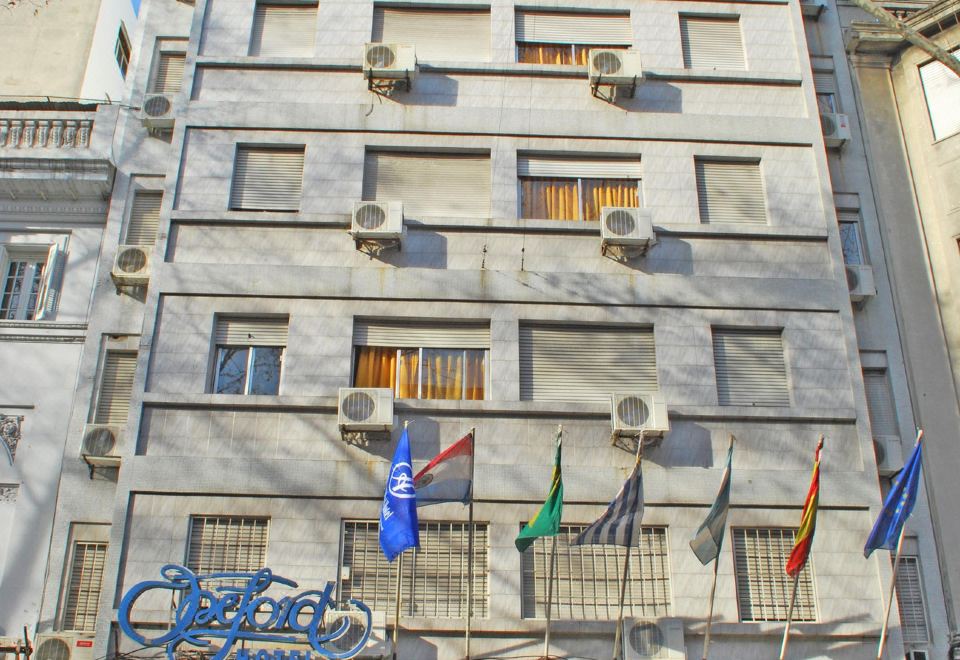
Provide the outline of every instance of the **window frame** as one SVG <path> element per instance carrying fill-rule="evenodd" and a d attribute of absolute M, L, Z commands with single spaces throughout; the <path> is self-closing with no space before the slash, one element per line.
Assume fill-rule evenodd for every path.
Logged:
<path fill-rule="evenodd" d="M 50 262 L 50 245 L 23 244 L 7 245 L 0 245 L 0 321 L 37 321 L 45 304 L 44 281 L 49 273 L 48 269 L 52 266 Z M 8 312 L 2 312 L 8 293 L 8 282 L 12 279 L 20 282 L 20 298 L 12 318 L 7 317 Z M 24 271 L 19 278 L 11 278 L 10 270 L 16 263 L 25 263 Z M 23 287 L 29 283 L 31 287 L 30 291 L 25 291 Z M 29 302 L 35 294 L 35 303 L 30 307 Z M 38 257 L 41 253 L 45 253 L 42 259 L 42 266 Z M 37 287 L 34 295 L 33 289 L 34 283 Z"/>
<path fill-rule="evenodd" d="M 150 72 L 147 88 L 147 93 L 152 94 L 158 94 L 177 95 L 183 88 L 183 83 L 182 78 L 177 90 L 170 92 L 163 91 L 157 89 L 157 80 L 161 69 L 162 57 L 181 56 L 184 58 L 184 69 L 186 68 L 187 44 L 187 40 L 164 38 L 158 38 L 154 50 L 154 56 Z"/>
<path fill-rule="evenodd" d="M 490 348 L 473 348 L 408 346 L 403 347 L 354 345 L 352 357 L 352 374 L 351 379 L 352 387 L 358 387 L 357 383 L 359 354 L 359 349 L 366 348 L 385 348 L 395 350 L 398 367 L 396 377 L 392 386 L 395 398 L 399 400 L 438 401 L 487 401 L 490 384 Z M 424 360 L 422 355 L 425 350 L 462 351 L 465 365 L 466 365 L 466 351 L 483 351 L 483 391 L 484 395 L 482 399 L 466 399 L 467 379 L 462 377 L 462 384 L 461 395 L 459 399 L 426 399 L 422 397 L 424 387 L 423 374 Z M 418 350 L 417 379 L 417 398 L 399 397 L 398 393 L 400 388 L 400 372 L 399 365 L 403 351 Z"/>
<path fill-rule="evenodd" d="M 561 176 L 537 176 L 517 175 L 517 195 L 518 201 L 517 216 L 518 220 L 547 220 L 553 222 L 565 222 L 598 223 L 603 217 L 599 217 L 595 220 L 588 220 L 584 218 L 584 181 L 595 181 L 599 182 L 606 181 L 631 181 L 636 183 L 637 208 L 643 208 L 643 201 L 642 178 L 623 177 Z M 543 182 L 557 180 L 577 181 L 577 206 L 579 218 L 573 219 L 527 218 L 523 217 L 524 199 L 524 181 Z"/>
<path fill-rule="evenodd" d="M 256 521 L 265 521 L 262 548 L 262 558 L 261 565 L 249 569 L 255 571 L 267 566 L 270 541 L 271 519 L 269 515 L 198 514 L 191 513 L 188 517 L 188 524 L 183 565 L 196 573 L 201 574 L 211 570 L 215 572 L 241 572 L 240 568 L 236 567 L 205 569 L 201 565 L 194 568 L 191 564 L 191 556 L 193 552 L 193 545 L 195 538 L 195 522 L 200 519 L 214 519 L 218 521 L 236 521 L 252 523 Z M 221 547 L 227 547 L 226 540 Z M 201 543 L 200 539 L 196 540 Z"/>
<path fill-rule="evenodd" d="M 122 77 L 125 81 L 129 67 L 132 50 L 131 43 L 124 24 L 121 21 L 114 50 L 115 61 L 116 61 Z"/>
<path fill-rule="evenodd" d="M 683 64 L 682 68 L 686 70 L 746 71 L 750 70 L 748 61 L 743 29 L 742 15 L 738 13 L 733 14 L 727 13 L 712 13 L 680 12 L 678 15 L 679 23 L 681 56 Z M 692 54 L 691 44 L 684 38 L 684 34 L 689 34 L 689 29 L 684 29 L 684 22 L 689 20 L 710 21 L 736 23 L 739 40 L 738 45 L 742 63 L 741 67 L 715 66 L 709 69 L 703 66 L 694 66 L 686 55 L 687 51 Z"/>
<path fill-rule="evenodd" d="M 784 340 L 785 327 L 767 327 L 716 325 L 711 325 L 711 348 L 713 359 L 714 376 L 717 398 L 717 405 L 724 407 L 737 407 L 766 408 L 789 407 L 794 406 L 794 397 L 787 344 Z M 718 334 L 729 337 L 748 336 L 753 339 L 776 336 L 780 343 L 780 355 L 783 365 L 783 386 L 786 397 L 786 403 L 759 403 L 754 399 L 749 403 L 739 402 L 735 399 L 744 398 L 748 392 L 731 392 L 734 396 L 730 398 L 730 390 L 731 380 L 726 382 L 725 387 L 721 387 L 721 382 L 717 348 L 717 338 Z M 754 377 L 747 383 L 751 390 L 765 389 L 769 392 L 769 382 L 765 385 Z M 721 395 L 722 389 L 728 390 L 726 400 Z"/>
<path fill-rule="evenodd" d="M 790 544 L 791 548 L 795 543 L 797 528 L 786 526 L 730 526 L 730 551 L 732 555 L 734 584 L 738 613 L 738 622 L 753 624 L 775 623 L 787 620 L 785 615 L 789 605 L 790 583 L 792 579 L 786 573 L 784 569 L 791 550 L 784 548 L 783 557 L 770 557 L 769 548 L 766 557 L 769 563 L 774 563 L 772 575 L 779 579 L 785 598 L 785 603 L 764 602 L 758 603 L 761 607 L 775 610 L 784 609 L 784 618 L 780 619 L 752 617 L 748 619 L 744 619 L 744 596 L 740 589 L 741 576 L 738 570 L 737 548 L 739 544 L 737 536 L 739 533 L 754 532 L 778 532 L 782 535 L 786 532 L 791 534 Z M 799 603 L 803 595 L 798 585 L 797 602 L 793 611 L 793 621 L 815 623 L 821 621 L 818 603 L 813 557 L 811 555 L 800 573 L 800 581 L 805 583 L 802 588 L 809 594 L 810 603 Z M 802 611 L 805 606 L 812 612 L 812 618 L 804 618 Z M 753 576 L 754 580 L 760 580 L 761 576 Z M 756 609 L 751 601 L 750 610 Z M 750 580 L 752 576 L 746 575 L 745 579 Z"/>
<path fill-rule="evenodd" d="M 934 59 L 917 64 L 917 77 L 923 92 L 924 104 L 927 111 L 927 115 L 930 126 L 932 139 L 934 144 L 950 138 L 960 134 L 960 128 L 957 129 L 943 135 L 939 135 L 934 117 L 931 111 L 929 97 L 923 74 L 923 69 L 928 66 L 936 67 L 937 63 L 946 68 L 942 63 Z M 948 52 L 956 58 L 960 60 L 960 46 L 956 46 Z M 951 76 L 952 72 L 948 70 L 946 74 Z M 960 127 L 960 121 L 958 121 L 956 126 Z"/>
<path fill-rule="evenodd" d="M 233 344 L 216 344 L 214 353 L 213 394 L 222 394 L 234 396 L 279 396 L 285 354 L 287 346 L 279 346 L 252 344 L 245 345 Z M 279 362 L 277 373 L 277 392 L 273 394 L 254 394 L 250 392 L 252 380 L 250 376 L 255 360 L 255 352 L 257 348 L 268 349 L 280 349 Z M 221 358 L 224 352 L 231 349 L 245 349 L 247 353 L 244 370 L 243 392 L 239 393 L 219 392 L 222 365 Z"/>
<path fill-rule="evenodd" d="M 106 561 L 109 545 L 106 541 L 75 539 L 71 541 L 71 548 L 66 588 L 60 627 L 63 631 L 76 632 L 89 632 L 95 630 L 102 597 L 103 581 L 106 575 Z M 96 552 L 102 552 L 102 562 L 99 568 L 100 573 L 99 584 L 96 589 L 96 601 L 93 605 L 93 627 L 77 627 L 77 620 L 87 620 L 90 616 L 89 611 L 83 615 L 75 614 L 72 621 L 68 621 L 71 603 L 75 600 L 79 601 L 84 590 L 82 577 L 75 584 L 76 563 L 80 557 L 80 546 L 91 547 Z M 97 570 L 96 563 L 97 557 L 93 556 L 94 565 L 89 568 L 90 573 L 95 574 Z M 81 573 L 86 571 L 86 568 L 81 567 Z M 92 591 L 90 584 L 87 591 Z"/>
<path fill-rule="evenodd" d="M 919 608 L 923 616 L 925 639 L 919 640 L 903 641 L 908 651 L 923 650 L 931 641 L 931 625 L 925 589 L 921 559 L 918 554 L 902 554 L 899 561 L 900 565 L 897 569 L 897 575 L 898 579 L 903 575 L 902 571 L 906 565 L 912 563 L 916 572 L 917 582 L 917 593 L 919 597 Z M 897 584 L 896 593 L 902 637 L 904 627 L 902 601 L 899 585 Z M 890 558 L 892 564 L 894 558 Z"/>
<path fill-rule="evenodd" d="M 587 52 L 587 58 L 589 58 L 589 51 L 593 49 L 618 50 L 629 50 L 632 46 L 621 44 L 586 44 L 555 42 L 538 42 L 515 40 L 515 63 L 533 66 L 564 66 L 589 67 L 589 60 L 581 65 L 577 60 L 578 48 Z M 568 48 L 571 59 L 569 63 L 559 63 L 525 62 L 521 60 L 520 53 L 522 47 L 537 47 Z"/>
<path fill-rule="evenodd" d="M 838 229 L 840 240 L 841 253 L 845 265 L 869 265 L 870 262 L 866 253 L 862 227 L 862 218 L 858 209 L 838 209 L 837 218 Z M 855 245 L 850 247 L 855 247 L 857 261 L 852 261 L 848 260 L 848 252 L 846 248 L 848 243 L 845 239 L 844 227 L 850 229 Z M 853 213 L 857 214 L 857 220 L 843 219 L 840 215 L 845 213 Z"/>

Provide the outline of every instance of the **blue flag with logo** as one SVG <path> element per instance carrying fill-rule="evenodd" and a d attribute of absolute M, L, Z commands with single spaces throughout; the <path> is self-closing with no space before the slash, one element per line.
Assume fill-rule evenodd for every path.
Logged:
<path fill-rule="evenodd" d="M 882 510 L 869 536 L 864 549 L 864 556 L 868 558 L 875 549 L 884 548 L 892 552 L 896 550 L 902 528 L 914 507 L 919 486 L 922 461 L 922 445 L 918 436 L 917 444 L 886 497 Z"/>
<path fill-rule="evenodd" d="M 404 429 L 395 452 L 387 480 L 380 516 L 379 543 L 388 561 L 392 562 L 395 557 L 410 547 L 419 547 L 419 529 L 409 441 L 407 430 Z"/>

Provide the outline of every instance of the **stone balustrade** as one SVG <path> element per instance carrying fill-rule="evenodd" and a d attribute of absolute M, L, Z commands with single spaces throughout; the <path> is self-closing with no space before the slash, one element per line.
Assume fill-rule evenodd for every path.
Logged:
<path fill-rule="evenodd" d="M 66 119 L 0 118 L 0 148 L 34 149 L 39 148 L 55 149 L 88 148 L 93 127 L 93 119 Z"/>

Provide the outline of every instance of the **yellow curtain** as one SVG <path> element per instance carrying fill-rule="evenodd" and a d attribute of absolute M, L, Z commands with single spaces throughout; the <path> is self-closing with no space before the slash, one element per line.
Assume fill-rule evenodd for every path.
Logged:
<path fill-rule="evenodd" d="M 578 45 L 574 47 L 575 64 L 582 66 L 587 66 L 588 61 L 589 50 L 596 47 L 595 46 L 583 45 Z"/>
<path fill-rule="evenodd" d="M 354 387 L 385 388 L 394 389 L 396 381 L 397 353 L 396 348 L 363 346 L 357 348 L 357 362 L 354 383 Z"/>
<path fill-rule="evenodd" d="M 579 219 L 577 181 L 573 179 L 531 179 L 521 179 L 521 217 L 525 219 L 540 219 L 573 220 Z"/>
<path fill-rule="evenodd" d="M 400 360 L 398 384 L 396 392 L 398 398 L 418 398 L 419 360 L 419 349 L 403 349 L 400 353 Z"/>
<path fill-rule="evenodd" d="M 480 350 L 467 350 L 466 353 L 465 375 L 464 376 L 466 384 L 465 397 L 468 400 L 484 400 L 485 371 L 484 373 L 484 351 Z"/>
<path fill-rule="evenodd" d="M 583 218 L 588 221 L 597 221 L 600 217 L 601 208 L 605 206 L 612 207 L 635 207 L 639 206 L 638 193 L 638 184 L 635 180 L 597 179 L 582 179 L 583 193 Z"/>
<path fill-rule="evenodd" d="M 573 55 L 570 45 L 546 44 L 518 43 L 518 62 L 523 63 L 569 65 L 574 64 Z M 586 55 L 584 55 L 582 64 L 586 62 Z"/>
<path fill-rule="evenodd" d="M 418 387 L 420 374 L 420 350 L 357 346 L 357 361 L 354 383 L 354 387 L 379 387 L 395 389 L 397 398 L 452 399 L 482 400 L 485 394 L 484 350 L 423 349 L 422 387 Z"/>

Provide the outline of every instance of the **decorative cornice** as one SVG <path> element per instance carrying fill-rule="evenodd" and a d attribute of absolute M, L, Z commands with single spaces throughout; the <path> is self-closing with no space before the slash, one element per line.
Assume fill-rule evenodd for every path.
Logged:
<path fill-rule="evenodd" d="M 19 443 L 21 439 L 21 424 L 24 418 L 23 416 L 0 415 L 0 440 L 9 460 L 11 467 L 13 465 Z"/>
<path fill-rule="evenodd" d="M 17 321 L 5 320 L 0 322 L 0 331 L 4 328 L 27 328 L 65 330 L 77 330 L 84 331 L 88 328 L 86 323 L 64 323 L 36 321 Z"/>
<path fill-rule="evenodd" d="M 24 201 L 2 200 L 0 204 L 0 219 L 4 215 L 53 215 L 57 216 L 68 215 L 77 216 L 81 215 L 96 216 L 100 219 L 105 219 L 109 207 L 106 201 L 71 202 L 63 201 Z"/>
<path fill-rule="evenodd" d="M 85 335 L 47 335 L 37 334 L 33 335 L 21 334 L 0 334 L 0 341 L 5 342 L 36 343 L 56 343 L 81 344 L 85 342 Z"/>

